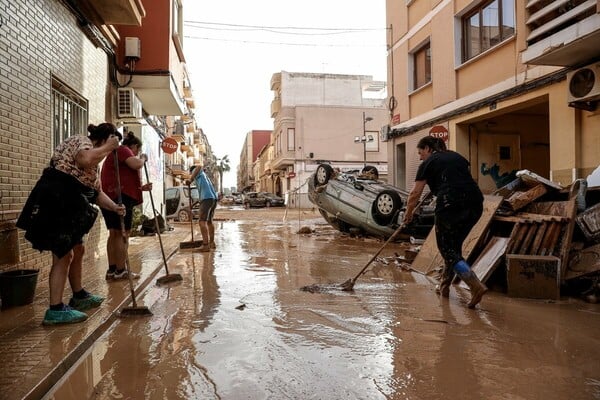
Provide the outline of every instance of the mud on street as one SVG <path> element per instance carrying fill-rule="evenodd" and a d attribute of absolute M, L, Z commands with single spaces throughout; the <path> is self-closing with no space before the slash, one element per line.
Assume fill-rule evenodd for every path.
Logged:
<path fill-rule="evenodd" d="M 475 311 L 465 308 L 470 294 L 463 289 L 452 289 L 449 300 L 437 297 L 432 280 L 376 261 L 356 283 L 353 293 L 333 290 L 314 294 L 298 290 L 305 285 L 341 283 L 355 275 L 383 243 L 378 240 L 344 236 L 327 225 L 317 212 L 279 209 L 229 210 L 216 209 L 216 251 L 208 253 L 180 250 L 169 260 L 169 270 L 182 275 L 184 281 L 161 287 L 150 285 L 137 301 L 152 310 L 153 317 L 117 320 L 47 398 L 70 399 L 411 399 L 600 399 L 600 306 L 569 298 L 553 302 L 509 298 L 503 293 L 489 292 Z M 400 244 L 392 244 L 382 252 L 382 256 L 392 256 Z M 310 234 L 297 234 L 305 225 L 314 231 Z"/>

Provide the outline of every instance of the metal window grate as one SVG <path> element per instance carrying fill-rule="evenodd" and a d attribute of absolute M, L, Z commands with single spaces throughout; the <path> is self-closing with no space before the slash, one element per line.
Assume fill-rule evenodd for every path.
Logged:
<path fill-rule="evenodd" d="M 57 80 L 53 79 L 52 84 L 52 110 L 53 148 L 56 148 L 62 141 L 71 136 L 80 134 L 85 135 L 87 131 L 88 119 L 88 101 Z"/>

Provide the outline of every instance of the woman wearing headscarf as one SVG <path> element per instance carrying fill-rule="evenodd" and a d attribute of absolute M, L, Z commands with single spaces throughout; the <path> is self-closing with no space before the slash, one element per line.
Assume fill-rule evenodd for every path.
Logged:
<path fill-rule="evenodd" d="M 50 161 L 29 196 L 16 225 L 26 231 L 25 238 L 31 242 L 33 248 L 41 251 L 48 250 L 52 252 L 52 263 L 49 279 L 50 305 L 44 316 L 43 324 L 48 325 L 82 322 L 88 318 L 83 311 L 99 306 L 105 298 L 87 292 L 82 285 L 82 261 L 85 250 L 83 242 L 83 238 L 93 226 L 98 212 L 92 204 L 124 214 L 125 208 L 115 203 L 101 191 L 98 170 L 98 165 L 119 143 L 118 133 L 114 125 L 109 123 L 103 123 L 97 126 L 88 125 L 89 136 L 75 135 L 66 139 L 56 147 Z M 67 277 L 73 293 L 68 305 L 63 304 L 63 295 Z"/>

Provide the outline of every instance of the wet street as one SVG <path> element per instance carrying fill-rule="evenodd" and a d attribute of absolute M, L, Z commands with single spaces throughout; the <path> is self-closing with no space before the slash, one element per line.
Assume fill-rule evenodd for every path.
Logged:
<path fill-rule="evenodd" d="M 52 399 L 463 399 L 600 399 L 600 306 L 569 298 L 554 302 L 508 298 L 504 293 L 489 293 L 475 311 L 465 307 L 469 292 L 453 287 L 450 300 L 437 298 L 432 281 L 420 275 L 404 271 L 393 264 L 374 262 L 365 275 L 359 278 L 352 293 L 334 289 L 316 293 L 301 291 L 302 286 L 316 284 L 339 284 L 355 276 L 382 244 L 379 240 L 347 237 L 327 226 L 318 213 L 291 211 L 284 216 L 283 210 L 258 209 L 227 214 L 217 211 L 215 250 L 209 254 L 180 249 L 169 261 L 170 272 L 182 274 L 184 280 L 161 287 L 151 284 L 137 302 L 149 307 L 154 316 L 118 319 L 48 396 Z M 381 255 L 391 257 L 400 247 L 393 243 Z M 306 226 L 315 230 L 310 234 L 298 234 L 299 229 Z"/>

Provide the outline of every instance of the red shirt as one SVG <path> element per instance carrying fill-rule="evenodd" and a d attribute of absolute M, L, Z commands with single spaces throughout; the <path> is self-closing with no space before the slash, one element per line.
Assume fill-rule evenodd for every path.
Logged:
<path fill-rule="evenodd" d="M 141 182 L 140 171 L 131 168 L 124 162 L 129 158 L 135 156 L 129 147 L 122 145 L 117 149 L 118 164 L 121 188 L 121 193 L 126 195 L 135 200 L 137 204 L 141 204 L 143 200 L 141 186 Z M 117 191 L 117 183 L 115 173 L 113 151 L 106 158 L 102 166 L 101 177 L 102 190 L 114 201 L 118 200 Z"/>

